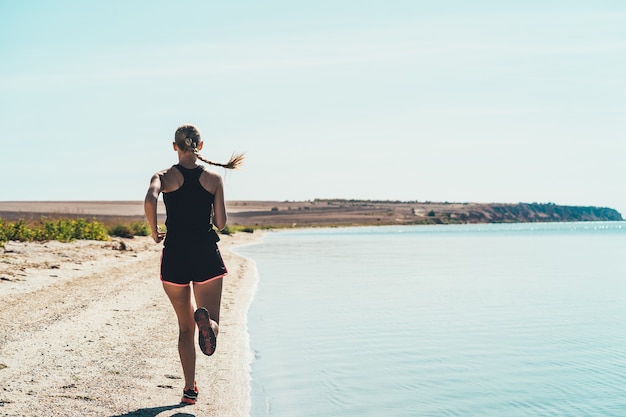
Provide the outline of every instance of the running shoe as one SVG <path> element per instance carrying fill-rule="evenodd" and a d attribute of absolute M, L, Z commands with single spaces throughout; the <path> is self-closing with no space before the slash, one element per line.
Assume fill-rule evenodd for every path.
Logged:
<path fill-rule="evenodd" d="M 201 350 L 205 355 L 210 356 L 215 352 L 216 346 L 216 337 L 215 333 L 210 325 L 211 321 L 209 313 L 207 309 L 203 307 L 196 309 L 194 314 L 194 318 L 199 330 L 199 345 Z"/>
<path fill-rule="evenodd" d="M 194 380 L 194 389 L 184 390 L 183 395 L 181 399 L 181 403 L 186 404 L 192 405 L 196 404 L 198 394 L 198 390 L 196 382 Z"/>

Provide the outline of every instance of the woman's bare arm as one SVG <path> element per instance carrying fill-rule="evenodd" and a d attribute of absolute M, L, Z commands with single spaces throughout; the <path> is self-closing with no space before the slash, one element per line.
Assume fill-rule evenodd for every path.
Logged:
<path fill-rule="evenodd" d="M 147 220 L 151 229 L 153 240 L 157 243 L 161 242 L 165 237 L 165 233 L 159 230 L 157 222 L 157 209 L 158 197 L 161 191 L 162 185 L 160 173 L 155 173 L 151 179 L 150 184 L 144 202 L 144 209 Z"/>
<path fill-rule="evenodd" d="M 225 208 L 224 196 L 223 183 L 221 177 L 217 176 L 217 184 L 216 189 L 214 195 L 214 205 L 213 222 L 216 227 L 220 230 L 224 229 L 226 225 L 227 221 L 227 216 Z"/>

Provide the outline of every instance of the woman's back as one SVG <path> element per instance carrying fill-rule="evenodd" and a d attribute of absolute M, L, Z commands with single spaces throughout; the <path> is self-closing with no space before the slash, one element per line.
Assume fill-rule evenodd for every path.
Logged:
<path fill-rule="evenodd" d="M 193 244 L 209 240 L 210 233 L 212 229 L 211 218 L 215 196 L 203 187 L 199 180 L 204 170 L 202 166 L 198 166 L 193 169 L 188 169 L 178 164 L 173 167 L 183 175 L 183 183 L 176 190 L 163 193 L 163 199 L 166 207 L 167 217 L 166 222 L 167 232 L 165 244 L 172 243 L 180 244 L 186 242 Z"/>

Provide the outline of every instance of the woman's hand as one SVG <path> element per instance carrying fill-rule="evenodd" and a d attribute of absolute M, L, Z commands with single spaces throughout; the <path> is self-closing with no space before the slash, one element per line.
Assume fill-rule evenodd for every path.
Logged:
<path fill-rule="evenodd" d="M 152 233 L 152 237 L 155 242 L 156 243 L 160 243 L 164 238 L 166 234 L 166 233 L 160 230 L 159 226 L 157 226 L 156 230 L 153 230 Z"/>

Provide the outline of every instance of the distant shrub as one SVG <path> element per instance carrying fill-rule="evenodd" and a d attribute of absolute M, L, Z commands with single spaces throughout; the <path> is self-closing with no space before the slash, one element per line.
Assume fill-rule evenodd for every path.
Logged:
<path fill-rule="evenodd" d="M 253 233 L 254 231 L 254 227 L 235 225 L 226 225 L 226 227 L 220 231 L 221 234 L 230 235 L 231 235 L 237 232 Z"/>
<path fill-rule="evenodd" d="M 108 234 L 111 236 L 119 237 L 124 238 L 133 238 L 134 234 L 133 230 L 131 226 L 120 224 L 118 224 L 113 226 L 108 230 Z"/>
<path fill-rule="evenodd" d="M 37 239 L 42 241 L 49 240 L 56 240 L 64 242 L 72 241 L 77 239 L 82 240 L 108 240 L 108 235 L 106 229 L 103 224 L 95 220 L 88 221 L 82 217 L 77 219 L 60 219 L 55 221 L 42 219 L 40 228 L 35 232 L 39 234 Z"/>
<path fill-rule="evenodd" d="M 432 217 L 436 216 L 435 215 L 435 212 L 432 210 L 428 212 L 427 215 L 427 216 Z"/>
<path fill-rule="evenodd" d="M 136 221 L 131 224 L 130 227 L 132 231 L 135 236 L 147 236 L 151 234 L 150 228 L 147 222 L 140 221 Z"/>
<path fill-rule="evenodd" d="M 33 230 L 29 228 L 24 220 L 21 219 L 9 226 L 9 240 L 22 241 L 28 241 L 33 240 L 35 234 Z"/>
<path fill-rule="evenodd" d="M 234 227 L 235 226 L 227 225 L 220 231 L 221 234 L 230 235 L 231 235 L 236 232 L 236 231 Z"/>
<path fill-rule="evenodd" d="M 5 227 L 6 222 L 4 219 L 0 218 L 0 247 L 4 247 L 4 243 L 8 241 L 8 235 L 6 229 L 6 225 Z"/>
<path fill-rule="evenodd" d="M 0 245 L 10 240 L 17 241 L 42 241 L 57 240 L 63 242 L 68 242 L 78 239 L 101 240 L 108 240 L 108 234 L 103 224 L 95 220 L 89 221 L 82 218 L 74 219 L 65 219 L 51 220 L 43 217 L 39 223 L 32 225 L 27 224 L 25 220 L 21 219 L 15 222 L 11 222 L 0 219 Z"/>
<path fill-rule="evenodd" d="M 272 212 L 276 212 L 280 210 L 279 209 L 278 207 L 272 207 L 271 210 Z"/>
<path fill-rule="evenodd" d="M 101 241 L 109 239 L 105 226 L 101 223 L 95 220 L 86 223 L 84 229 L 82 229 L 82 234 L 80 234 L 75 238 L 80 239 L 99 240 Z"/>

